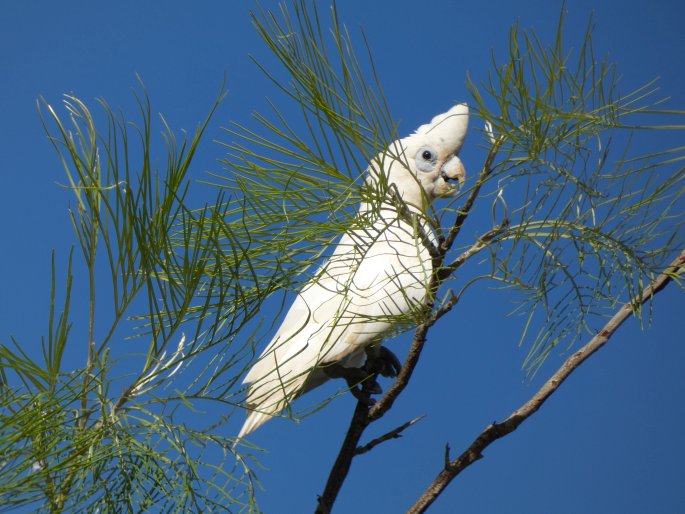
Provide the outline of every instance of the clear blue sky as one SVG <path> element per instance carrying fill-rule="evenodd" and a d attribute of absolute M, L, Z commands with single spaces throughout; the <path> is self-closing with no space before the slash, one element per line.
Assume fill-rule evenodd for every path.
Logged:
<path fill-rule="evenodd" d="M 248 14 L 252 2 L 44 2 L 4 0 L 0 8 L 0 168 L 4 177 L 0 195 L 3 241 L 0 256 L 0 342 L 13 335 L 28 346 L 38 345 L 47 325 L 50 253 L 54 248 L 63 264 L 74 241 L 67 212 L 69 195 L 55 184 L 64 180 L 59 163 L 40 125 L 35 102 L 41 94 L 54 104 L 68 91 L 91 103 L 98 96 L 132 114 L 136 72 L 144 79 L 155 110 L 163 112 L 171 127 L 193 130 L 211 104 L 225 73 L 230 93 L 213 122 L 194 168 L 195 179 L 219 170 L 223 150 L 210 139 L 229 139 L 219 128 L 232 120 L 248 123 L 251 110 L 265 110 L 264 97 L 276 92 L 248 58 L 250 53 L 269 64 L 268 53 L 252 30 Z M 685 512 L 685 441 L 680 433 L 685 419 L 684 294 L 673 288 L 656 299 L 653 328 L 641 333 L 633 321 L 622 328 L 610 345 L 585 364 L 537 415 L 511 436 L 492 445 L 481 460 L 457 479 L 430 511 L 436 513 L 670 513 Z M 419 414 L 428 416 L 400 440 L 389 442 L 355 461 L 335 512 L 402 512 L 440 470 L 445 442 L 459 452 L 492 420 L 504 418 L 524 401 L 565 356 L 555 352 L 532 385 L 525 381 L 520 367 L 526 350 L 517 348 L 516 321 L 503 317 L 510 307 L 506 298 L 484 291 L 488 296 L 475 295 L 433 332 L 411 386 L 388 417 L 370 435 L 377 435 Z M 341 0 L 341 17 L 353 31 L 361 24 L 366 30 L 391 107 L 407 132 L 468 95 L 464 83 L 467 70 L 475 80 L 484 78 L 492 48 L 502 56 L 510 27 L 517 19 L 549 42 L 555 29 L 560 5 L 548 0 L 457 2 L 447 0 L 378 2 Z M 596 52 L 616 62 L 626 90 L 659 76 L 662 95 L 671 97 L 670 107 L 685 109 L 685 7 L 677 0 L 580 2 L 568 1 L 567 41 L 579 41 L 589 15 L 594 12 Z M 259 499 L 266 513 L 312 512 L 347 424 L 354 402 L 345 397 L 299 424 L 277 419 L 259 430 L 252 440 L 269 449 L 260 478 L 265 488 Z M 469 143 L 476 144 L 475 133 L 461 152 L 468 171 L 477 169 L 479 163 L 469 155 Z"/>

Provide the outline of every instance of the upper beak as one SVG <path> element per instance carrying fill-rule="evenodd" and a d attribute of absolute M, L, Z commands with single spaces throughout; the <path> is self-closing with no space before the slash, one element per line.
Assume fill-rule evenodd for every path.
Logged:
<path fill-rule="evenodd" d="M 460 189 L 463 185 L 466 178 L 466 171 L 460 159 L 456 155 L 449 158 L 442 167 L 439 175 L 447 182 L 451 180 L 458 180 Z"/>

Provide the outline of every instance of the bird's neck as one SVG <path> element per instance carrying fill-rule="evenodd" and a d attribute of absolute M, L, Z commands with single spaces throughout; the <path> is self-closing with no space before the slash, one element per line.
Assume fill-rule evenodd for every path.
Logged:
<path fill-rule="evenodd" d="M 387 220 L 400 219 L 410 222 L 412 218 L 418 218 L 421 223 L 428 221 L 428 217 L 424 210 L 415 205 L 389 198 L 387 201 L 384 201 L 379 204 L 375 203 L 363 202 L 360 204 L 359 215 L 365 217 L 373 219 L 383 219 Z"/>
<path fill-rule="evenodd" d="M 368 203 L 361 203 L 359 215 L 363 220 L 363 225 L 370 227 L 363 230 L 364 234 L 368 236 L 368 230 L 372 226 L 385 233 L 396 233 L 399 239 L 404 239 L 408 233 L 413 233 L 417 239 L 422 240 L 425 246 L 437 246 L 437 240 L 428 216 L 424 211 L 415 206 L 393 202 L 384 202 L 380 204 L 372 205 Z"/>
<path fill-rule="evenodd" d="M 425 217 L 428 206 L 428 201 L 423 194 L 413 195 L 409 194 L 405 191 L 400 192 L 395 188 L 390 188 L 385 194 L 381 200 L 379 197 L 378 201 L 365 202 L 361 202 L 360 207 L 360 213 L 382 212 L 405 213 L 410 213 Z"/>

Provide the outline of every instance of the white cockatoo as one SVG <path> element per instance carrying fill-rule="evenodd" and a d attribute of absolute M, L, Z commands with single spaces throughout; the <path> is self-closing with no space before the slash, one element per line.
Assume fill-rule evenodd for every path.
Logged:
<path fill-rule="evenodd" d="M 399 362 L 392 354 L 379 346 L 384 335 L 421 308 L 426 298 L 432 270 L 432 258 L 425 239 L 436 240 L 424 213 L 434 198 L 454 196 L 465 179 L 465 170 L 458 156 L 466 135 L 468 123 L 468 106 L 461 103 L 434 118 L 411 135 L 394 142 L 370 164 L 366 172 L 366 182 L 372 193 L 379 195 L 379 199 L 361 203 L 359 215 L 359 226 L 345 233 L 328 260 L 298 294 L 276 334 L 243 380 L 249 384 L 246 402 L 247 418 L 238 436 L 242 438 L 282 411 L 291 401 L 333 377 L 345 377 L 352 386 L 375 372 L 394 377 L 399 370 Z M 386 358 L 386 362 L 368 369 L 372 354 Z M 376 383 L 372 387 L 365 392 L 378 392 Z"/>

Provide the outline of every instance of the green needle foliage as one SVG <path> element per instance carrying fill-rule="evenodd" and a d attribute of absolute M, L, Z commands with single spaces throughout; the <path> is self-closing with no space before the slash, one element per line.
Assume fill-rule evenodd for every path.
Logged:
<path fill-rule="evenodd" d="M 208 392 L 209 383 L 228 373 L 227 384 L 234 382 L 244 369 L 226 357 L 230 343 L 254 314 L 265 294 L 260 290 L 248 298 L 243 295 L 241 248 L 234 244 L 227 259 L 218 241 L 229 237 L 220 206 L 225 203 L 221 196 L 209 207 L 191 210 L 186 203 L 189 186 L 188 173 L 198 145 L 216 107 L 223 98 L 223 92 L 192 138 L 180 141 L 164 123 L 165 160 L 156 158 L 150 104 L 146 96 L 137 96 L 141 122 L 132 125 L 101 101 L 106 122 L 104 131 L 97 128 L 89 108 L 75 96 L 65 97 L 66 121 L 48 102 L 42 101 L 43 122 L 60 157 L 76 203 L 70 213 L 87 280 L 87 317 L 71 319 L 73 294 L 72 259 L 70 255 L 63 301 L 58 300 L 57 272 L 53 263 L 48 332 L 38 359 L 19 342 L 0 346 L 1 406 L 0 450 L 2 473 L 0 496 L 3 506 L 32 504 L 51 512 L 137 512 L 150 507 L 171 512 L 204 511 L 216 507 L 250 505 L 251 478 L 242 467 L 233 472 L 232 441 L 218 429 L 226 419 L 204 419 L 197 423 L 186 422 L 189 414 L 198 410 L 203 399 L 233 404 L 227 385 L 214 395 Z M 74 367 L 63 362 L 65 353 L 83 353 L 83 366 Z M 155 169 L 154 162 L 167 162 L 162 172 Z M 86 329 L 72 331 L 75 322 Z M 219 273 L 213 263 L 224 262 Z"/>
<path fill-rule="evenodd" d="M 334 9 L 330 31 L 323 30 L 315 3 L 293 2 L 290 9 L 282 4 L 280 18 L 271 12 L 263 11 L 253 15 L 253 22 L 258 32 L 283 66 L 289 80 L 279 80 L 277 72 L 260 67 L 284 94 L 287 111 L 273 103 L 271 117 L 256 113 L 257 129 L 235 124 L 228 131 L 234 142 L 227 144 L 229 155 L 225 162 L 227 174 L 214 175 L 214 184 L 241 199 L 241 204 L 228 211 L 235 233 L 242 229 L 249 240 L 252 266 L 257 274 L 255 287 L 267 277 L 267 282 L 284 268 L 305 269 L 317 261 L 334 239 L 349 227 L 362 194 L 361 177 L 369 162 L 396 137 L 396 130 L 375 74 L 372 81 L 365 80 L 366 74 L 352 47 L 351 37 L 340 23 Z M 293 288 L 280 277 L 282 287 Z"/>
<path fill-rule="evenodd" d="M 309 279 L 340 233 L 367 222 L 355 212 L 360 201 L 377 202 L 386 192 L 363 187 L 363 170 L 398 134 L 369 54 L 361 61 L 353 50 L 353 40 L 333 10 L 329 29 L 312 1 L 294 0 L 277 14 L 260 9 L 253 17 L 255 28 L 283 66 L 281 70 L 261 68 L 283 96 L 267 115 L 255 114 L 256 128 L 234 123 L 227 131 L 225 170 L 207 180 L 218 190 L 216 200 L 204 207 L 192 198 L 188 175 L 195 153 L 223 92 L 193 136 L 179 140 L 162 118 L 163 146 L 157 141 L 148 97 L 138 94 L 139 115 L 134 125 L 101 101 L 105 122 L 99 127 L 87 105 L 74 96 L 64 97 L 65 117 L 44 100 L 41 118 L 62 163 L 74 201 L 71 215 L 79 263 L 71 253 L 62 281 L 53 259 L 47 334 L 38 352 L 15 340 L 0 345 L 0 502 L 5 507 L 30 505 L 49 512 L 192 511 L 257 511 L 252 461 L 237 459 L 226 423 L 243 398 L 241 379 L 271 328 L 257 317 L 264 302 L 275 303 Z M 575 52 L 564 49 L 562 16 L 556 40 L 547 46 L 532 33 L 512 28 L 508 56 L 493 59 L 490 76 L 468 80 L 474 126 L 482 125 L 483 166 L 459 197 L 430 216 L 440 244 L 435 249 L 435 296 L 425 311 L 408 313 L 407 324 L 416 325 L 442 303 L 448 287 L 461 293 L 486 279 L 511 291 L 523 316 L 521 342 L 529 346 L 526 369 L 535 372 L 557 344 L 571 345 L 594 326 L 592 322 L 632 296 L 683 247 L 683 148 L 657 148 L 649 155 L 632 155 L 631 144 L 648 129 L 681 130 L 683 126 L 661 121 L 684 113 L 659 110 L 653 85 L 622 95 L 613 66 L 594 57 L 591 28 Z M 86 275 L 86 291 L 74 291 L 73 267 Z M 87 316 L 74 317 L 74 297 L 87 298 Z M 83 355 L 81 366 L 64 363 L 66 355 Z"/>
<path fill-rule="evenodd" d="M 529 320 L 520 340 L 531 345 L 525 365 L 534 372 L 559 342 L 570 344 L 593 331 L 591 321 L 612 312 L 618 304 L 628 301 L 684 247 L 683 196 L 685 189 L 685 170 L 678 166 L 684 158 L 682 148 L 664 148 L 645 155 L 633 155 L 631 146 L 643 130 L 683 130 L 683 125 L 662 125 L 664 117 L 682 117 L 685 112 L 658 110 L 653 82 L 625 95 L 621 93 L 613 64 L 596 60 L 593 51 L 591 25 L 580 48 L 571 51 L 564 48 L 562 15 L 555 40 L 549 47 L 538 40 L 534 33 L 512 28 L 507 61 L 499 64 L 493 57 L 493 72 L 479 85 L 469 79 L 468 85 L 497 153 L 486 180 L 494 183 L 509 207 L 509 225 L 491 246 L 491 277 L 515 288 L 521 294 L 519 311 Z"/>

